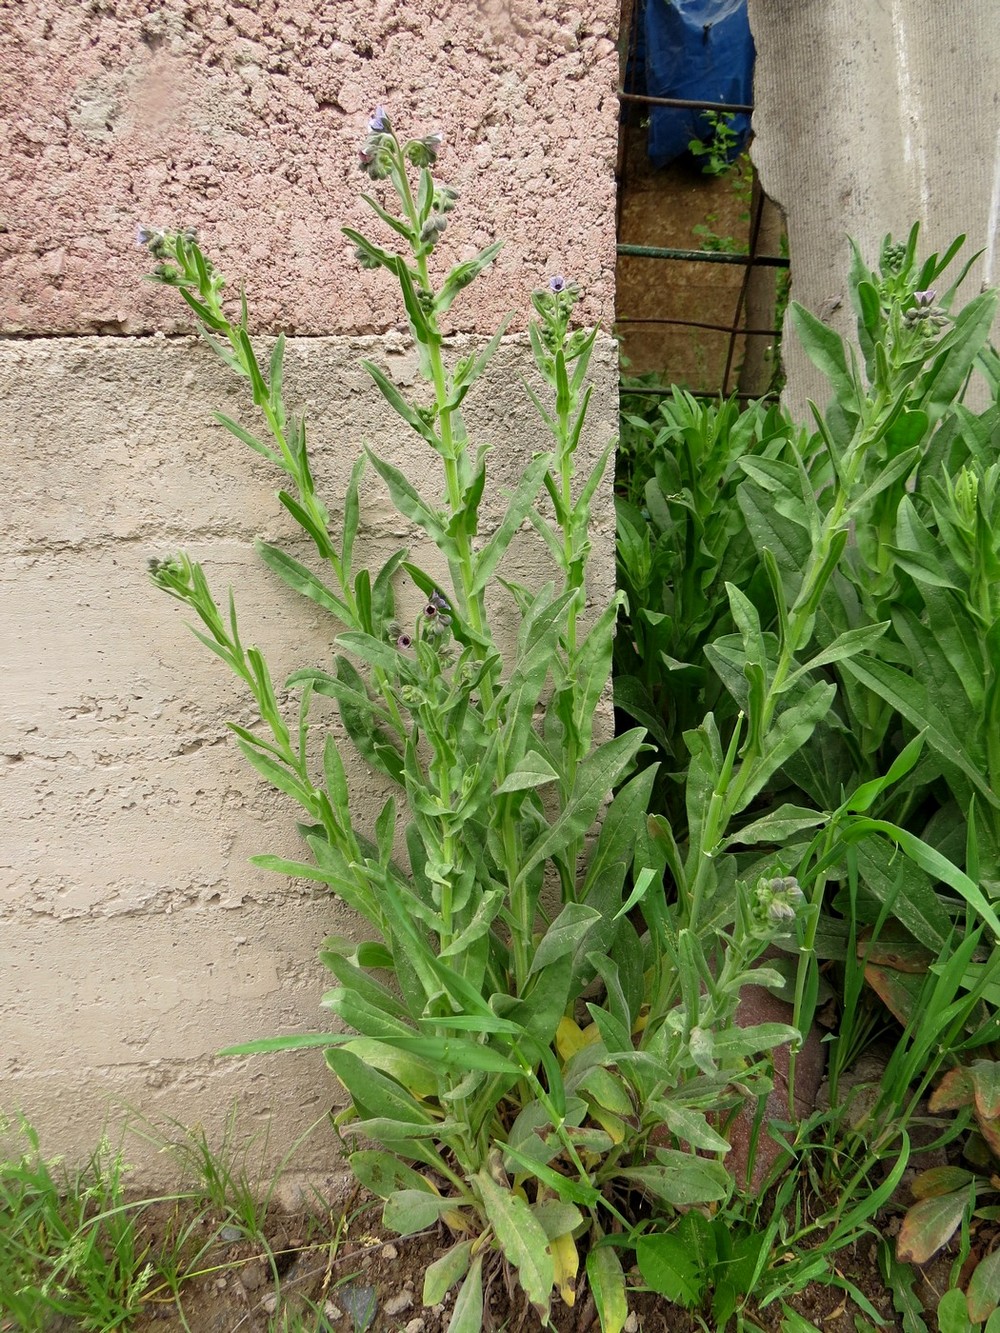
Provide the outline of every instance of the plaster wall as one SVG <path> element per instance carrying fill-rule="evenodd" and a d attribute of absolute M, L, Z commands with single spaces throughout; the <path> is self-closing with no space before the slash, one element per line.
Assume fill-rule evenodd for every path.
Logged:
<path fill-rule="evenodd" d="M 444 131 L 439 176 L 464 192 L 441 249 L 447 263 L 504 234 L 509 244 L 495 270 L 452 307 L 458 341 L 481 338 L 513 307 L 513 333 L 467 404 L 471 433 L 496 445 L 485 536 L 502 511 L 504 487 L 539 445 L 539 428 L 525 395 L 527 294 L 556 270 L 574 276 L 585 290 L 581 319 L 609 323 L 613 303 L 616 4 L 497 3 L 211 3 L 37 0 L 21 6 L 0 3 L 0 144 L 8 169 L 0 189 L 0 439 L 0 578 L 6 691 L 0 734 L 0 1111 L 22 1108 L 38 1126 L 46 1151 L 81 1158 L 125 1106 L 218 1131 L 231 1103 L 239 1102 L 241 1133 L 269 1127 L 272 1163 L 338 1096 L 318 1055 L 218 1061 L 214 1052 L 239 1039 L 324 1026 L 317 948 L 326 934 L 352 928 L 328 894 L 249 866 L 255 852 L 298 854 L 293 809 L 250 771 L 228 738 L 224 721 L 251 722 L 244 698 L 225 670 L 185 631 L 181 609 L 148 586 L 146 560 L 183 548 L 204 563 L 217 595 L 235 586 L 245 639 L 266 651 L 276 681 L 296 666 L 329 661 L 334 627 L 259 565 L 253 538 L 297 541 L 274 498 L 276 476 L 211 419 L 214 409 L 253 419 L 243 391 L 193 338 L 175 295 L 140 283 L 148 258 L 133 247 L 135 224 L 195 225 L 223 272 L 247 278 L 254 327 L 265 335 L 287 327 L 286 397 L 311 420 L 315 474 L 336 520 L 347 475 L 363 441 L 421 480 L 429 463 L 356 363 L 366 355 L 409 384 L 417 369 L 390 281 L 358 270 L 339 225 L 359 223 L 357 151 L 373 106 L 382 102 L 403 132 Z M 420 546 L 375 479 L 365 492 L 362 541 L 374 564 L 402 544 Z M 581 462 L 585 468 L 615 431 L 616 347 L 603 336 L 595 360 L 596 393 Z M 595 507 L 595 602 L 614 590 L 614 533 L 609 487 Z M 528 583 L 549 577 L 543 550 L 522 533 L 507 566 Z M 337 1169 L 322 1125 L 295 1159 L 303 1170 Z M 167 1167 L 136 1140 L 128 1150 L 153 1180 Z M 359 770 L 360 806 L 381 804 L 377 781 Z"/>
<path fill-rule="evenodd" d="M 850 236 L 874 266 L 885 233 L 904 240 L 914 222 L 921 222 L 921 253 L 942 252 L 960 233 L 968 237 L 963 257 L 983 251 L 961 289 L 966 301 L 1000 279 L 1000 31 L 995 0 L 954 0 L 930 5 L 914 0 L 749 0 L 749 13 L 757 47 L 753 154 L 764 190 L 784 209 L 788 225 L 793 297 L 844 335 L 853 335 L 856 320 L 846 291 Z M 827 403 L 826 383 L 789 336 L 781 347 L 787 375 L 786 401 L 798 420 L 809 421 L 807 399 Z"/>

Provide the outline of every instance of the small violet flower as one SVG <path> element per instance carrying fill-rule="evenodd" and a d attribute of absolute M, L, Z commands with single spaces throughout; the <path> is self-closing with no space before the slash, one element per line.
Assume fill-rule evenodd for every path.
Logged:
<path fill-rule="evenodd" d="M 380 104 L 370 118 L 368 122 L 369 131 L 373 133 L 382 133 L 387 132 L 388 124 L 384 109 Z"/>
<path fill-rule="evenodd" d="M 412 647 L 412 640 L 411 636 L 405 633 L 401 633 L 396 640 L 396 647 L 400 650 L 405 651 Z"/>
<path fill-rule="evenodd" d="M 552 292 L 557 294 L 563 292 L 566 286 L 566 281 L 563 275 L 559 274 L 550 278 L 549 283 L 549 287 Z"/>
<path fill-rule="evenodd" d="M 905 310 L 904 319 L 911 327 L 921 322 L 927 321 L 932 327 L 939 327 L 946 322 L 947 317 L 943 309 L 936 305 L 937 294 L 935 289 L 931 288 L 923 291 L 913 291 L 913 297 L 914 305 Z"/>

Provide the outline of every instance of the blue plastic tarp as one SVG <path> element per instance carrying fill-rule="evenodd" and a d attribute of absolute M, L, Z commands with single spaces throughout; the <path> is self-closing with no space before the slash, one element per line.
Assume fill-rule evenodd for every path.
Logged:
<path fill-rule="evenodd" d="M 644 72 L 647 95 L 709 102 L 751 104 L 755 52 L 747 11 L 747 0 L 645 0 L 635 72 L 641 80 Z M 685 152 L 692 138 L 711 143 L 714 130 L 699 110 L 655 107 L 650 109 L 648 153 L 655 164 L 662 167 Z M 738 138 L 729 156 L 735 157 L 743 148 L 750 129 L 750 114 L 738 113 L 729 121 Z"/>

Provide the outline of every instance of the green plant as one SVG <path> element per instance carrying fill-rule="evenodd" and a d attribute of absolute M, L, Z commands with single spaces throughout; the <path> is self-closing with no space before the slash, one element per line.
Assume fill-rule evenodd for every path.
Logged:
<path fill-rule="evenodd" d="M 484 1264 L 499 1247 L 543 1320 L 554 1288 L 572 1303 L 581 1241 L 593 1233 L 587 1271 L 605 1330 L 621 1330 L 625 1275 L 600 1238 L 641 1190 L 666 1207 L 725 1197 L 730 1183 L 721 1162 L 695 1154 L 728 1149 L 705 1111 L 727 1113 L 752 1096 L 769 1068 L 761 1054 L 796 1034 L 779 1023 L 740 1033 L 730 1023 L 742 985 L 761 979 L 752 964 L 787 919 L 780 887 L 749 898 L 732 942 L 706 941 L 676 926 L 662 911 L 662 854 L 645 836 L 644 816 L 655 769 L 632 773 L 643 732 L 597 740 L 594 719 L 610 668 L 617 600 L 585 618 L 590 507 L 612 447 L 580 478 L 575 464 L 590 395 L 585 378 L 596 335 L 570 328 L 577 289 L 560 276 L 533 297 L 532 349 L 542 390 L 528 389 L 552 442 L 529 462 L 492 537 L 479 538 L 481 501 L 489 492 L 486 448 L 472 452 L 460 406 L 500 341 L 456 362 L 445 345 L 441 323 L 455 296 L 494 259 L 497 244 L 455 267 L 435 286 L 429 263 L 456 195 L 430 175 L 440 139 L 398 140 L 380 109 L 362 151 L 362 167 L 394 193 L 397 211 L 366 194 L 374 214 L 404 245 L 395 253 L 348 229 L 361 263 L 390 272 L 398 281 L 428 392 L 409 401 L 375 363 L 364 363 L 378 391 L 437 457 L 439 493 L 431 495 L 369 449 L 354 468 L 337 537 L 313 481 L 302 422 L 286 410 L 282 389 L 283 338 L 263 370 L 250 342 L 246 301 L 234 323 L 221 305 L 223 281 L 188 233 L 146 232 L 161 282 L 177 287 L 223 361 L 249 382 L 270 438 L 220 416 L 235 436 L 278 467 L 294 485 L 278 499 L 313 541 L 329 582 L 271 544 L 258 546 L 267 567 L 341 622 L 335 671 L 305 668 L 288 681 L 302 691 L 298 719 L 286 724 L 263 655 L 242 643 L 233 597 L 220 613 L 201 567 L 184 556 L 152 564 L 153 581 L 199 617 L 198 637 L 246 683 L 265 732 L 233 726 L 240 748 L 257 771 L 301 806 L 311 862 L 258 856 L 257 865 L 327 884 L 360 915 L 373 939 L 329 939 L 321 956 L 337 982 L 323 1002 L 350 1030 L 271 1039 L 234 1048 L 242 1052 L 321 1046 L 351 1100 L 336 1122 L 341 1135 L 379 1144 L 350 1153 L 356 1176 L 385 1201 L 384 1224 L 405 1235 L 443 1218 L 458 1239 L 428 1274 L 428 1301 L 462 1281 L 451 1326 L 455 1333 L 481 1327 Z M 381 477 L 400 513 L 421 528 L 449 570 L 446 584 L 397 551 L 373 577 L 354 560 L 362 470 L 369 465 Z M 324 741 L 321 778 L 312 759 L 310 705 L 316 696 L 335 699 L 345 733 L 391 791 L 372 829 L 358 827 L 350 803 L 351 778 L 332 733 Z M 510 541 L 527 520 L 551 553 L 556 579 L 533 591 L 497 573 Z M 500 584 L 521 618 L 515 646 L 496 641 L 486 595 Z M 397 620 L 393 583 L 406 574 L 424 596 L 424 610 L 411 625 Z M 638 912 L 650 926 L 641 940 L 630 918 Z"/>
<path fill-rule="evenodd" d="M 701 166 L 703 173 L 711 175 L 723 175 L 732 170 L 740 134 L 734 129 L 734 115 L 704 110 L 701 117 L 707 127 L 706 136 L 691 138 L 687 148 L 694 157 L 704 159 Z"/>
<path fill-rule="evenodd" d="M 73 1327 L 100 1333 L 123 1326 L 137 1313 L 155 1270 L 132 1209 L 125 1201 L 123 1182 L 127 1169 L 120 1152 L 113 1149 L 105 1137 L 79 1173 L 66 1172 L 41 1157 L 36 1129 L 22 1118 L 17 1130 L 25 1145 L 20 1155 L 0 1162 L 0 1310 L 14 1317 L 23 1333 L 41 1333 L 57 1315 L 72 1321 Z"/>
<path fill-rule="evenodd" d="M 737 491 L 746 478 L 741 459 L 758 455 L 769 457 L 782 452 L 794 431 L 780 409 L 757 403 L 741 409 L 736 399 L 709 403 L 675 387 L 670 394 L 651 400 L 645 411 L 623 411 L 616 508 L 618 579 L 626 600 L 620 614 L 614 661 L 616 705 L 645 726 L 662 751 L 672 783 L 661 781 L 661 803 L 676 828 L 682 825 L 683 813 L 672 793 L 688 762 L 683 733 L 699 723 L 709 707 L 725 708 L 721 683 L 716 684 L 704 658 L 705 645 L 734 628 L 726 584 L 749 590 L 765 578 L 737 501 Z"/>

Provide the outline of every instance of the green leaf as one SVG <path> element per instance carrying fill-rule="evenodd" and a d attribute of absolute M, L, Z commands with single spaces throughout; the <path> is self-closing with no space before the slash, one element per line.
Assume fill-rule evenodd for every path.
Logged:
<path fill-rule="evenodd" d="M 586 1267 L 588 1286 L 593 1297 L 600 1322 L 601 1333 L 621 1333 L 629 1316 L 625 1275 L 619 1258 L 614 1248 L 609 1245 L 593 1244 L 587 1254 Z"/>
<path fill-rule="evenodd" d="M 884 776 L 859 785 L 843 804 L 840 811 L 860 813 L 867 811 L 882 792 L 908 774 L 915 766 L 923 749 L 924 733 L 922 732 L 905 745 Z"/>
<path fill-rule="evenodd" d="M 944 1293 L 939 1301 L 936 1313 L 939 1333 L 975 1333 L 969 1318 L 969 1311 L 965 1295 L 959 1288 L 952 1288 Z"/>
<path fill-rule="evenodd" d="M 350 613 L 344 601 L 309 569 L 277 547 L 262 541 L 257 541 L 256 549 L 262 561 L 292 589 L 302 595 L 307 597 L 346 624 L 352 623 Z"/>
<path fill-rule="evenodd" d="M 455 1199 L 442 1197 L 426 1186 L 422 1188 L 409 1188 L 397 1190 L 386 1199 L 383 1211 L 382 1220 L 385 1227 L 405 1237 L 433 1226 L 444 1213 L 454 1211 L 459 1204 Z"/>
<path fill-rule="evenodd" d="M 236 437 L 256 452 L 276 464 L 280 461 L 277 454 L 259 439 L 239 424 L 221 412 L 213 412 L 215 419 Z"/>
<path fill-rule="evenodd" d="M 1000 1250 L 995 1249 L 980 1260 L 969 1281 L 966 1293 L 969 1317 L 976 1321 L 986 1321 L 1000 1305 Z"/>
<path fill-rule="evenodd" d="M 399 1049 L 381 1035 L 359 1037 L 343 1043 L 343 1048 L 399 1083 L 415 1096 L 422 1098 L 436 1096 L 439 1091 L 438 1071 L 433 1064 L 408 1051 Z"/>
<path fill-rule="evenodd" d="M 857 397 L 853 378 L 848 369 L 843 340 L 839 334 L 798 303 L 792 302 L 789 308 L 789 318 L 803 348 L 813 363 L 829 380 L 838 401 L 845 407 L 857 413 Z"/>
<path fill-rule="evenodd" d="M 902 923 L 914 938 L 937 955 L 944 947 L 951 933 L 951 920 L 940 898 L 926 874 L 908 858 L 902 857 L 893 845 L 881 838 L 871 837 L 859 842 L 856 852 L 859 876 L 867 891 L 888 907 L 894 917 Z"/>
<path fill-rule="evenodd" d="M 993 932 L 996 938 L 1000 940 L 1000 921 L 977 884 L 937 850 L 908 831 L 886 821 L 870 819 L 859 819 L 850 829 L 851 838 L 863 837 L 869 832 L 883 832 L 899 845 L 914 862 L 929 875 L 944 882 L 957 891 L 978 913 Z"/>
<path fill-rule="evenodd" d="M 219 1052 L 220 1056 L 281 1052 L 291 1050 L 327 1047 L 338 1041 L 350 1039 L 343 1034 L 313 1033 L 311 1034 L 290 1034 L 286 1036 L 259 1039 L 226 1048 Z"/>
<path fill-rule="evenodd" d="M 312 792 L 306 788 L 290 768 L 271 759 L 241 738 L 237 736 L 237 744 L 250 764 L 275 787 L 291 797 L 311 811 L 313 810 Z"/>
<path fill-rule="evenodd" d="M 402 472 L 373 453 L 370 449 L 366 449 L 367 456 L 388 487 L 392 500 L 402 515 L 419 525 L 441 549 L 447 549 L 449 542 L 442 516 L 426 503 Z"/>
<path fill-rule="evenodd" d="M 926 1263 L 950 1238 L 958 1228 L 970 1202 L 970 1195 L 967 1188 L 954 1193 L 922 1200 L 909 1209 L 904 1217 L 897 1239 L 896 1254 L 899 1261 L 920 1264 Z"/>
<path fill-rule="evenodd" d="M 534 750 L 529 750 L 522 757 L 513 771 L 495 788 L 495 795 L 501 795 L 540 787 L 559 779 L 559 773 L 542 754 Z"/>
<path fill-rule="evenodd" d="M 693 1108 L 665 1101 L 661 1103 L 663 1117 L 668 1129 L 678 1138 L 695 1148 L 711 1152 L 725 1153 L 730 1151 L 730 1143 L 710 1126 L 704 1113 Z"/>
<path fill-rule="evenodd" d="M 798 678 L 821 667 L 853 656 L 872 647 L 884 634 L 890 624 L 889 620 L 875 624 L 858 627 L 839 634 L 833 641 L 797 670 L 789 676 L 783 688 L 787 689 Z"/>
<path fill-rule="evenodd" d="M 795 833 L 824 824 L 829 818 L 828 814 L 791 804 L 784 804 L 775 810 L 743 827 L 726 838 L 721 845 L 725 848 L 734 845 L 750 846 L 763 843 L 783 844 L 791 840 Z"/>
<path fill-rule="evenodd" d="M 753 764 L 752 775 L 743 787 L 734 814 L 745 808 L 762 789 L 764 785 L 807 741 L 818 724 L 828 713 L 836 692 L 836 686 L 826 682 L 818 682 L 808 688 L 799 701 L 782 710 L 772 724 L 764 739 L 764 753 Z"/>
<path fill-rule="evenodd" d="M 379 1198 L 386 1199 L 399 1188 L 424 1189 L 427 1183 L 419 1173 L 395 1156 L 378 1150 L 363 1150 L 351 1154 L 348 1159 L 352 1172 L 361 1184 Z"/>
<path fill-rule="evenodd" d="M 637 1182 L 658 1198 L 675 1208 L 726 1199 L 732 1186 L 729 1174 L 722 1163 L 701 1158 L 672 1149 L 657 1149 L 658 1164 L 620 1170 L 615 1175 Z"/>
<path fill-rule="evenodd" d="M 591 752 L 579 765 L 573 794 L 556 820 L 525 852 L 520 877 L 524 879 L 537 864 L 557 855 L 584 835 L 592 827 L 602 803 L 630 765 L 645 735 L 643 729 L 635 729 L 604 743 Z"/>
<path fill-rule="evenodd" d="M 571 902 L 566 904 L 546 931 L 536 949 L 528 975 L 532 975 L 568 954 L 575 953 L 595 922 L 600 921 L 600 913 L 587 905 Z"/>
<path fill-rule="evenodd" d="M 437 1064 L 444 1069 L 477 1070 L 519 1077 L 523 1072 L 522 1067 L 503 1056 L 500 1052 L 479 1043 L 458 1038 L 401 1034 L 397 1036 L 389 1034 L 382 1039 L 399 1049 L 413 1052 L 430 1066 Z"/>
<path fill-rule="evenodd" d="M 440 1304 L 445 1294 L 468 1272 L 472 1242 L 467 1240 L 457 1242 L 429 1266 L 425 1271 L 422 1295 L 422 1302 L 425 1307 Z"/>
<path fill-rule="evenodd" d="M 543 1322 L 547 1322 L 551 1293 L 554 1280 L 554 1265 L 545 1233 L 524 1200 L 498 1185 L 487 1170 L 480 1170 L 473 1178 L 488 1219 L 504 1255 L 517 1270 L 522 1288 Z"/>
<path fill-rule="evenodd" d="M 590 743 L 598 702 L 608 683 L 611 674 L 614 640 L 614 629 L 620 607 L 624 604 L 624 594 L 620 594 L 606 607 L 596 622 L 588 628 L 586 638 L 569 663 L 573 694 L 573 719 L 580 747 L 585 750 Z"/>
<path fill-rule="evenodd" d="M 783 1315 L 780 1326 L 781 1333 L 820 1333 L 818 1326 L 806 1319 L 782 1301 Z M 826 1270 L 825 1263 L 822 1272 Z"/>
<path fill-rule="evenodd" d="M 448 1325 L 447 1333 L 482 1333 L 483 1319 L 482 1254 L 473 1259 L 469 1272 L 457 1296 L 451 1319 Z"/>
<path fill-rule="evenodd" d="M 471 590 L 472 596 L 482 592 L 487 586 L 511 541 L 521 526 L 536 497 L 544 475 L 549 465 L 549 455 L 537 455 L 526 468 L 517 489 L 510 498 L 503 520 L 475 558 L 475 574 Z"/>
<path fill-rule="evenodd" d="M 654 1291 L 686 1309 L 693 1309 L 699 1304 L 705 1292 L 706 1278 L 688 1244 L 675 1233 L 661 1233 L 642 1236 L 636 1243 L 636 1258 L 641 1275 L 648 1286 Z"/>
<path fill-rule="evenodd" d="M 501 240 L 490 245 L 472 259 L 455 265 L 446 278 L 434 302 L 435 315 L 447 311 L 460 291 L 474 280 L 496 257 L 504 245 Z"/>
<path fill-rule="evenodd" d="M 577 1229 L 584 1220 L 579 1208 L 570 1203 L 555 1199 L 547 1199 L 532 1206 L 532 1212 L 549 1240 L 569 1234 Z"/>
<path fill-rule="evenodd" d="M 349 703 L 342 697 L 339 701 L 341 718 L 348 735 L 360 753 L 372 767 L 386 774 L 400 785 L 404 785 L 403 757 L 393 744 L 389 734 L 374 724 L 370 705 L 360 707 Z M 337 678 L 358 694 L 366 697 L 367 691 L 364 682 L 357 670 L 346 657 L 337 656 Z"/>
<path fill-rule="evenodd" d="M 326 1060 L 330 1068 L 348 1090 L 360 1113 L 382 1117 L 417 1125 L 430 1125 L 434 1122 L 428 1111 L 396 1082 L 368 1066 L 356 1056 L 346 1051 L 331 1049 L 326 1052 Z"/>
<path fill-rule="evenodd" d="M 916 1272 L 911 1266 L 899 1262 L 895 1257 L 891 1243 L 884 1239 L 880 1243 L 878 1253 L 880 1270 L 892 1292 L 894 1308 L 901 1317 L 903 1333 L 929 1333 L 927 1325 L 923 1318 L 924 1308 L 915 1290 Z"/>

